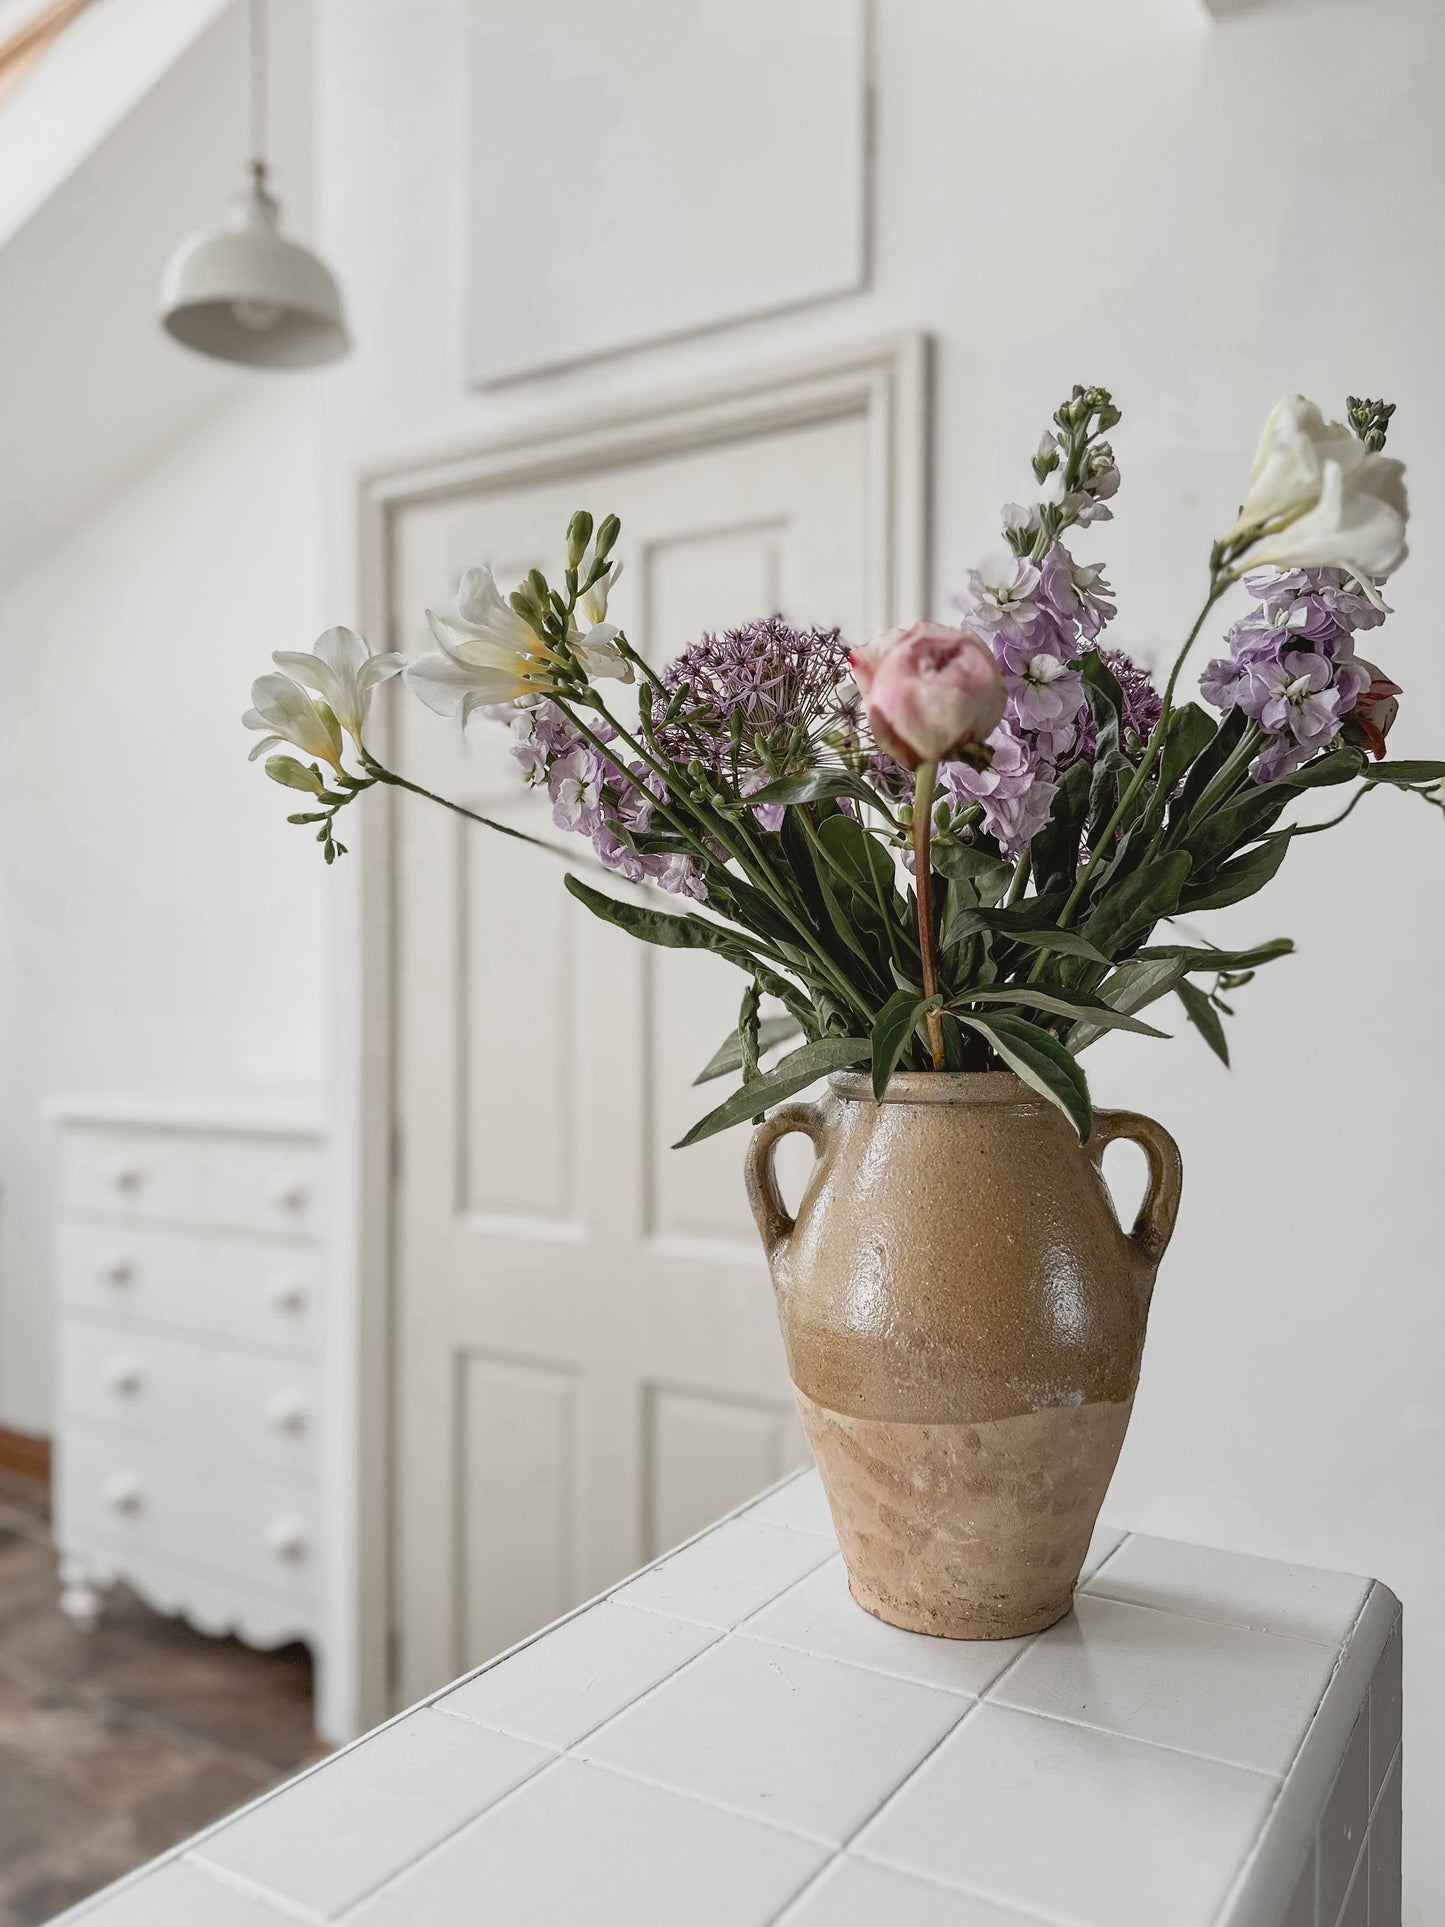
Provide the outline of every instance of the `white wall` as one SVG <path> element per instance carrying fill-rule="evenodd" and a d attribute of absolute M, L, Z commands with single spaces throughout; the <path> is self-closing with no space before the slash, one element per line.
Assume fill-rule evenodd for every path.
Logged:
<path fill-rule="evenodd" d="M 1346 390 L 1397 398 L 1396 451 L 1412 462 L 1418 552 L 1377 652 L 1407 692 L 1397 751 L 1442 753 L 1445 667 L 1435 636 L 1430 558 L 1445 509 L 1445 392 L 1438 370 L 1445 38 L 1435 0 L 1269 0 L 1219 23 L 1185 0 L 1034 0 L 878 0 L 874 282 L 863 296 L 477 396 L 459 380 L 460 191 L 466 130 L 465 0 L 322 0 L 322 230 L 348 281 L 361 349 L 330 390 L 331 595 L 338 618 L 355 606 L 349 464 L 402 446 L 492 429 L 521 416 L 885 327 L 924 325 L 937 337 L 936 610 L 995 535 L 995 505 L 1027 487 L 1027 457 L 1054 402 L 1074 379 L 1112 383 L 1127 415 L 1115 438 L 1126 475 L 1119 520 L 1091 542 L 1125 599 L 1117 636 L 1150 649 L 1181 633 L 1200 595 L 1208 540 L 1232 519 L 1262 415 L 1280 393 L 1299 386 L 1338 407 Z M 1182 1140 L 1187 1201 L 1160 1287 L 1137 1416 L 1109 1509 L 1123 1523 L 1382 1576 L 1405 1598 L 1408 1632 L 1407 1919 L 1421 1927 L 1445 1915 L 1445 1876 L 1429 1835 L 1445 1792 L 1445 1642 L 1432 1610 L 1444 1583 L 1438 1100 L 1445 1047 L 1436 1010 L 1445 861 L 1438 817 L 1386 795 L 1337 835 L 1300 846 L 1271 896 L 1214 920 L 1218 933 L 1294 934 L 1304 954 L 1242 993 L 1230 1076 L 1195 1042 L 1113 1045 L 1094 1054 L 1098 1097 L 1155 1112 Z M 615 255 L 655 244 L 613 205 Z M 590 0 L 544 0 L 562 39 Z M 525 197 L 525 150 L 496 152 Z"/>
<path fill-rule="evenodd" d="M 314 391 L 287 379 L 259 381 L 164 451 L 91 518 L 0 587 L 0 649 L 8 723 L 0 774 L 0 1354 L 0 1424 L 44 1432 L 50 1416 L 49 1147 L 40 1112 L 47 1096 L 74 1092 L 221 1093 L 316 1085 L 323 1069 L 323 870 L 305 832 L 285 824 L 286 796 L 244 761 L 251 738 L 239 725 L 251 681 L 275 647 L 307 648 L 320 626 L 322 533 Z"/>

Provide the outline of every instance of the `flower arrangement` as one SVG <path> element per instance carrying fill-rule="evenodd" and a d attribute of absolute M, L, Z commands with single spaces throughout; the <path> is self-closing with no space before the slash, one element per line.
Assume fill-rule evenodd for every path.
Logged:
<path fill-rule="evenodd" d="M 566 888 L 595 915 L 652 944 L 717 953 L 747 976 L 738 1021 L 697 1081 L 738 1074 L 738 1087 L 685 1136 L 684 1145 L 758 1115 L 827 1073 L 869 1065 L 878 1094 L 895 1070 L 1012 1070 L 1063 1110 L 1085 1140 L 1093 1122 L 1080 1053 L 1111 1029 L 1164 1036 L 1139 1014 L 1168 994 L 1227 1064 L 1226 997 L 1293 946 L 1287 937 L 1240 949 L 1154 938 L 1158 925 L 1244 900 L 1271 881 L 1295 840 L 1340 823 L 1369 791 L 1389 786 L 1443 806 L 1445 763 L 1384 760 L 1401 690 L 1354 645 L 1388 615 L 1381 587 L 1406 555 L 1403 465 L 1382 453 L 1393 407 L 1351 397 L 1344 425 L 1292 395 L 1268 419 L 1239 518 L 1211 550 L 1205 601 L 1160 690 L 1140 665 L 1102 640 L 1116 609 L 1100 566 L 1076 561 L 1063 536 L 1109 519 L 1120 475 L 1107 437 L 1121 417 L 1106 389 L 1074 387 L 1032 458 L 1040 499 L 1004 509 L 1005 556 L 968 576 L 956 627 L 923 621 L 850 649 L 836 630 L 798 629 L 777 615 L 701 640 L 658 670 L 608 617 L 619 520 L 573 516 L 559 585 L 534 571 L 505 598 L 486 567 L 467 572 L 452 610 L 427 614 L 437 648 L 409 664 L 337 628 L 256 681 L 247 721 L 267 757 L 267 774 L 312 799 L 291 821 L 314 826 L 328 864 L 338 855 L 337 814 L 375 785 L 398 786 L 517 837 L 383 766 L 362 740 L 372 690 L 401 671 L 423 703 L 464 723 L 476 709 L 508 723 L 524 780 L 547 793 L 556 827 L 585 836 L 604 869 L 682 900 L 676 912 L 567 874 Z M 1216 604 L 1241 577 L 1253 600 L 1200 680 L 1205 702 L 1175 701 L 1180 675 Z M 1286 820 L 1305 790 L 1351 785 L 1349 802 L 1325 821 Z"/>

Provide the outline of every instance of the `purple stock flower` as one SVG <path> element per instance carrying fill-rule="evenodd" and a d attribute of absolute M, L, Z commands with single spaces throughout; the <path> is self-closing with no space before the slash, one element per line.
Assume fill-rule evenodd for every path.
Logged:
<path fill-rule="evenodd" d="M 584 738 L 557 705 L 544 700 L 526 709 L 505 711 L 514 735 L 511 752 L 532 785 L 547 788 L 556 826 L 588 836 L 601 863 L 631 882 L 653 881 L 666 890 L 704 900 L 707 893 L 699 863 L 685 851 L 643 853 L 631 840 L 650 831 L 656 802 L 665 798 L 665 785 L 641 761 L 626 765 Z M 615 742 L 616 730 L 600 717 L 588 726 L 602 743 Z"/>
<path fill-rule="evenodd" d="M 1290 773 L 1338 739 L 1344 721 L 1371 685 L 1371 671 L 1356 660 L 1354 632 L 1376 626 L 1384 617 L 1343 570 L 1303 569 L 1248 576 L 1245 583 L 1259 601 L 1228 633 L 1229 655 L 1209 662 L 1201 678 L 1201 693 L 1223 712 L 1237 708 L 1272 738 L 1251 763 L 1251 775 L 1260 783 Z"/>
<path fill-rule="evenodd" d="M 1047 821 L 1063 769 L 1094 754 L 1095 733 L 1082 676 L 1074 665 L 1091 648 L 1115 609 L 1100 568 L 1079 566 L 1061 543 L 1055 542 L 1039 564 L 1016 559 L 972 573 L 961 603 L 972 625 L 987 638 L 1005 675 L 1010 697 L 1003 722 L 987 741 L 994 757 L 986 770 L 961 762 L 941 766 L 940 791 L 958 803 L 981 803 L 984 829 L 996 838 L 1005 856 L 1016 860 Z M 1122 686 L 1125 739 L 1145 740 L 1159 718 L 1161 701 L 1146 672 L 1120 650 L 1100 652 Z"/>
<path fill-rule="evenodd" d="M 1101 565 L 1080 566 L 1062 544 L 1056 541 L 1043 559 L 1041 566 L 1041 592 L 1043 600 L 1062 621 L 1076 624 L 1084 636 L 1094 640 L 1117 612 L 1116 606 L 1109 598 L 1113 592 L 1104 577 Z"/>

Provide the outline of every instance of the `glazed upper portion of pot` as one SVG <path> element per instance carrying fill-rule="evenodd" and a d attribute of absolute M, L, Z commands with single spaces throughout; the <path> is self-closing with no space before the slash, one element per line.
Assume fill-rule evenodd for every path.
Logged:
<path fill-rule="evenodd" d="M 1064 1118 L 1009 1073 L 897 1076 L 877 1103 L 867 1077 L 839 1076 L 820 1104 L 784 1107 L 756 1131 L 748 1166 L 749 1188 L 769 1255 L 793 1382 L 817 1404 L 854 1417 L 934 1423 L 978 1422 L 1053 1408 L 1129 1401 L 1136 1385 L 1155 1268 L 1172 1229 L 1179 1193 L 1179 1153 L 1162 1127 L 1128 1113 L 1100 1113 L 1094 1136 L 1082 1147 Z M 1118 1135 L 1139 1140 L 1151 1162 L 1150 1190 L 1132 1233 L 1121 1227 L 1099 1166 L 1104 1146 Z M 789 1218 L 771 1176 L 772 1145 L 790 1129 L 810 1135 L 818 1157 L 795 1222 Z"/>

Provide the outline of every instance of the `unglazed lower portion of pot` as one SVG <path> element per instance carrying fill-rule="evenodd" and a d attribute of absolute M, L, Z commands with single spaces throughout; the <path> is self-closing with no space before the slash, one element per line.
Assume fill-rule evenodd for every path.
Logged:
<path fill-rule="evenodd" d="M 956 1639 L 1006 1639 L 1040 1631 L 1066 1614 L 1132 1410 L 1132 1400 L 1054 1409 L 976 1424 L 874 1421 L 831 1412 L 797 1391 L 798 1409 L 826 1491 L 854 1599 L 874 1616 L 907 1630 Z"/>
<path fill-rule="evenodd" d="M 1058 1111 L 1008 1073 L 897 1075 L 878 1102 L 866 1077 L 837 1075 L 821 1103 L 783 1106 L 755 1131 L 746 1164 L 749 1195 L 769 1259 L 791 1378 L 833 1515 L 854 1598 L 874 1615 L 907 1629 L 954 1638 L 1008 1638 L 1039 1630 L 1065 1614 L 1122 1444 L 1135 1395 L 1155 1271 L 1173 1229 L 1181 1181 L 1179 1152 L 1163 1127 L 1134 1113 L 1098 1112 L 1085 1145 Z M 1119 1137 L 1137 1141 L 1150 1163 L 1149 1187 L 1132 1230 L 1121 1227 L 1100 1168 L 1105 1145 Z M 772 1170 L 773 1145 L 790 1130 L 809 1136 L 817 1158 L 795 1220 L 783 1204 Z"/>

